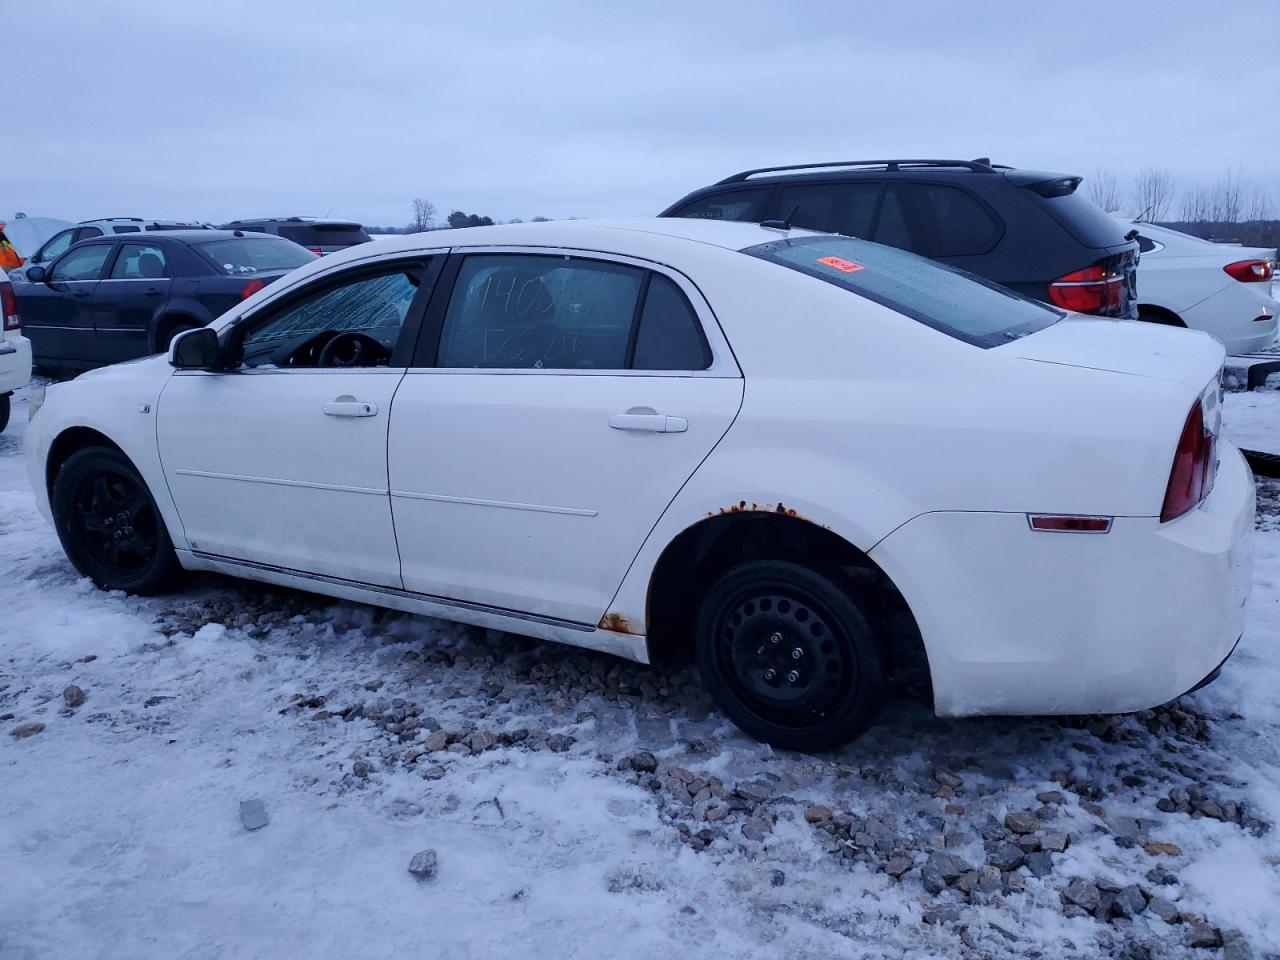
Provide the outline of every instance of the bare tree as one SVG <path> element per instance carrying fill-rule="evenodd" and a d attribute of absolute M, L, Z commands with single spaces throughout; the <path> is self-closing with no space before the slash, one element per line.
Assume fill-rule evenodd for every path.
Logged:
<path fill-rule="evenodd" d="M 1135 181 L 1135 199 L 1138 210 L 1138 218 L 1153 223 L 1164 219 L 1174 196 L 1174 183 L 1171 175 L 1166 169 L 1155 167 L 1147 167 L 1137 174 Z"/>
<path fill-rule="evenodd" d="M 1241 219 L 1245 222 L 1261 221 L 1269 218 L 1272 208 L 1271 196 L 1257 182 L 1252 182 L 1246 188 L 1242 202 Z"/>
<path fill-rule="evenodd" d="M 1119 210 L 1122 205 L 1116 175 L 1111 170 L 1095 169 L 1093 176 L 1088 182 L 1089 186 L 1088 191 L 1090 199 L 1105 211 L 1111 213 Z"/>
<path fill-rule="evenodd" d="M 1197 183 L 1184 192 L 1181 201 L 1181 220 L 1185 222 L 1203 222 L 1209 220 L 1209 201 L 1207 192 L 1201 183 Z"/>
<path fill-rule="evenodd" d="M 1208 219 L 1216 223 L 1236 223 L 1239 219 L 1242 206 L 1244 187 L 1238 170 L 1228 170 L 1215 184 L 1209 200 L 1209 214 Z"/>
<path fill-rule="evenodd" d="M 432 228 L 437 208 L 431 201 L 421 198 L 417 198 L 412 201 L 413 219 L 410 225 L 412 232 L 422 232 Z"/>

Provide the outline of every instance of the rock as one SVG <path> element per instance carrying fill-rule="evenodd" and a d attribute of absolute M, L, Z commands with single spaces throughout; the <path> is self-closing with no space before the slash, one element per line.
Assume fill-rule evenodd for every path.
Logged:
<path fill-rule="evenodd" d="M 735 794 L 753 804 L 757 804 L 767 799 L 771 794 L 771 789 L 769 785 L 758 781 L 737 784 L 734 790 Z"/>
<path fill-rule="evenodd" d="M 783 870 L 774 868 L 770 872 L 770 885 L 773 887 L 781 887 L 785 882 L 786 876 Z"/>
<path fill-rule="evenodd" d="M 83 705 L 86 699 L 86 695 L 82 688 L 73 684 L 64 688 L 63 695 L 64 703 L 67 708 L 73 709 Z"/>
<path fill-rule="evenodd" d="M 575 741 L 574 737 L 561 734 L 553 734 L 547 738 L 546 743 L 547 747 L 550 751 L 559 753 L 566 752 Z"/>
<path fill-rule="evenodd" d="M 642 773 L 652 773 L 656 772 L 658 765 L 658 761 L 654 754 L 646 751 L 642 751 L 629 757 L 624 761 L 632 770 Z"/>
<path fill-rule="evenodd" d="M 1025 861 L 1025 854 L 1017 845 L 1010 843 L 1003 843 L 996 846 L 987 856 L 988 863 L 1005 872 L 1016 870 Z"/>
<path fill-rule="evenodd" d="M 951 906 L 945 906 L 932 909 L 925 911 L 922 918 L 926 924 L 937 924 L 945 922 L 953 922 L 959 920 L 960 916 L 959 910 L 955 907 Z"/>
<path fill-rule="evenodd" d="M 764 840 L 766 836 L 771 833 L 772 827 L 767 820 L 759 817 L 752 817 L 742 825 L 741 832 L 747 839 L 759 842 Z"/>
<path fill-rule="evenodd" d="M 980 892 L 989 894 L 994 893 L 1000 889 L 1002 884 L 1001 871 L 995 866 L 988 864 L 982 867 L 979 872 L 977 887 Z"/>
<path fill-rule="evenodd" d="M 1062 893 L 1064 901 L 1077 905 L 1082 909 L 1091 913 L 1098 908 L 1101 903 L 1101 893 L 1095 885 L 1082 879 L 1076 879 L 1071 881 Z"/>
<path fill-rule="evenodd" d="M 1193 948 L 1215 948 L 1221 945 L 1222 941 L 1219 931 L 1203 921 L 1189 925 L 1186 943 Z"/>
<path fill-rule="evenodd" d="M 885 873 L 899 880 L 913 865 L 913 861 L 910 857 L 899 855 L 891 858 L 885 865 Z"/>
<path fill-rule="evenodd" d="M 437 852 L 433 849 L 426 849 L 414 855 L 408 867 L 408 872 L 420 880 L 432 879 L 436 876 L 438 867 Z"/>
<path fill-rule="evenodd" d="M 1162 865 L 1158 865 L 1145 873 L 1146 879 L 1154 885 L 1159 886 L 1167 886 L 1175 884 L 1178 880 L 1177 876 L 1168 872 Z"/>
<path fill-rule="evenodd" d="M 805 809 L 804 814 L 805 821 L 810 824 L 816 824 L 828 821 L 832 818 L 832 811 L 827 807 L 823 805 L 811 805 Z"/>
<path fill-rule="evenodd" d="M 1014 811 L 1007 814 L 1004 820 L 1006 828 L 1016 834 L 1031 834 L 1040 828 L 1040 820 L 1031 811 Z"/>
<path fill-rule="evenodd" d="M 1224 943 L 1223 960 L 1255 960 L 1255 954 L 1248 942 L 1238 930 L 1232 930 L 1222 932 L 1222 938 Z"/>
<path fill-rule="evenodd" d="M 457 741 L 452 743 L 446 748 L 446 752 L 452 753 L 456 755 L 467 756 L 472 753 L 470 746 L 466 743 L 461 741 Z"/>
<path fill-rule="evenodd" d="M 1149 855 L 1156 856 L 1162 856 L 1177 857 L 1182 855 L 1182 850 L 1176 845 L 1172 843 L 1159 841 L 1152 841 L 1143 844 L 1143 848 Z"/>
<path fill-rule="evenodd" d="M 710 801 L 706 806 L 703 818 L 709 822 L 716 822 L 725 819 L 728 815 L 730 811 L 728 805 L 718 801 Z"/>
<path fill-rule="evenodd" d="M 447 772 L 446 768 L 437 764 L 433 764 L 423 768 L 420 774 L 423 779 L 430 780 L 439 780 L 446 776 Z"/>
<path fill-rule="evenodd" d="M 1123 888 L 1115 897 L 1112 907 L 1113 914 L 1121 917 L 1132 918 L 1147 910 L 1148 903 L 1146 898 L 1138 886 L 1130 885 Z"/>
<path fill-rule="evenodd" d="M 1042 804 L 1062 804 L 1066 801 L 1064 795 L 1058 791 L 1045 791 L 1037 794 L 1035 799 Z"/>
<path fill-rule="evenodd" d="M 1052 859 L 1049 853 L 1043 851 L 1029 854 L 1025 859 L 1025 865 L 1031 874 L 1036 877 L 1043 877 L 1052 872 Z"/>
<path fill-rule="evenodd" d="M 356 777 L 363 778 L 367 778 L 370 774 L 372 767 L 369 761 L 362 759 L 357 759 L 352 766 L 352 772 Z"/>
<path fill-rule="evenodd" d="M 925 891 L 931 894 L 938 894 L 945 890 L 947 885 L 945 881 L 939 872 L 935 867 L 926 864 L 921 871 L 921 880 Z"/>
<path fill-rule="evenodd" d="M 497 744 L 498 740 L 497 736 L 488 731 L 477 731 L 468 738 L 468 743 L 471 749 L 475 753 L 479 753 L 492 748 Z"/>
<path fill-rule="evenodd" d="M 943 852 L 935 852 L 930 854 L 926 862 L 926 868 L 936 872 L 946 884 L 954 881 L 963 873 L 969 869 L 968 865 L 955 855 Z"/>
<path fill-rule="evenodd" d="M 1070 841 L 1069 835 L 1064 832 L 1056 831 L 1048 831 L 1040 838 L 1040 845 L 1042 850 L 1052 853 L 1060 853 L 1066 850 Z"/>
<path fill-rule="evenodd" d="M 260 799 L 252 799 L 240 802 L 240 816 L 244 829 L 251 831 L 257 830 L 267 825 L 268 819 L 264 802 Z"/>
<path fill-rule="evenodd" d="M 1153 896 L 1148 902 L 1148 909 L 1166 923 L 1171 924 L 1179 922 L 1179 910 L 1173 903 L 1161 897 Z"/>
<path fill-rule="evenodd" d="M 933 777 L 936 782 L 953 790 L 959 789 L 963 787 L 963 780 L 959 777 L 946 771 L 934 770 Z"/>
<path fill-rule="evenodd" d="M 10 735 L 20 739 L 27 738 L 39 733 L 45 729 L 45 725 L 40 722 L 34 722 L 30 723 L 22 724 L 10 730 Z"/>
<path fill-rule="evenodd" d="M 434 732 L 427 737 L 424 746 L 426 750 L 432 752 L 443 751 L 448 747 L 451 738 L 449 732 L 442 730 Z"/>

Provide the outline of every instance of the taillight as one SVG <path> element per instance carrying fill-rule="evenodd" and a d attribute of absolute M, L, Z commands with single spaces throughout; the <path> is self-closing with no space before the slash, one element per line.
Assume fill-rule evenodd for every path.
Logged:
<path fill-rule="evenodd" d="M 20 330 L 21 324 L 15 295 L 11 283 L 7 281 L 0 281 L 0 314 L 3 318 L 3 331 Z"/>
<path fill-rule="evenodd" d="M 1241 282 L 1267 282 L 1273 278 L 1274 270 L 1274 265 L 1271 260 L 1240 260 L 1226 265 L 1222 269 L 1234 279 Z"/>
<path fill-rule="evenodd" d="M 1062 276 L 1048 285 L 1048 294 L 1053 303 L 1067 310 L 1085 313 L 1098 313 L 1124 304 L 1127 294 L 1126 280 L 1123 275 L 1106 269 L 1099 264 L 1095 264 Z"/>
<path fill-rule="evenodd" d="M 256 278 L 247 282 L 240 294 L 239 298 L 242 302 L 254 294 L 266 286 L 266 281 L 260 278 Z"/>
<path fill-rule="evenodd" d="M 1198 400 L 1189 413 L 1176 449 L 1160 518 L 1164 522 L 1176 519 L 1200 504 L 1211 492 L 1216 474 L 1216 437 L 1206 429 L 1202 405 Z"/>
<path fill-rule="evenodd" d="M 318 256 L 322 256 L 323 252 L 321 248 L 317 247 L 308 247 L 307 249 L 311 252 Z"/>

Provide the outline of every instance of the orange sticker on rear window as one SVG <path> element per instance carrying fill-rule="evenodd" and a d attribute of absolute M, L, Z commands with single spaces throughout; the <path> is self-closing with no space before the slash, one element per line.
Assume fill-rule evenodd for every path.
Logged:
<path fill-rule="evenodd" d="M 827 256 L 818 259 L 817 262 L 843 272 L 852 273 L 865 269 L 863 265 L 835 256 Z"/>

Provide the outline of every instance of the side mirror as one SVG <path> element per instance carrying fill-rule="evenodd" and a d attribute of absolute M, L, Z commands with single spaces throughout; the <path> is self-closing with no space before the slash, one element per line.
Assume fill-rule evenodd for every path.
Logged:
<path fill-rule="evenodd" d="M 218 368 L 221 356 L 220 346 L 216 331 L 206 327 L 180 332 L 171 342 L 169 353 L 169 362 L 175 369 L 188 369 L 209 370 Z"/>
<path fill-rule="evenodd" d="M 48 278 L 47 270 L 42 266 L 29 266 L 25 273 L 26 277 L 29 282 L 36 283 L 46 282 Z"/>

